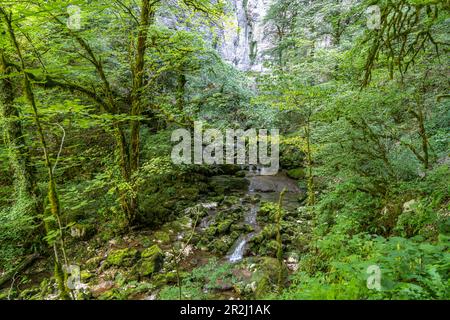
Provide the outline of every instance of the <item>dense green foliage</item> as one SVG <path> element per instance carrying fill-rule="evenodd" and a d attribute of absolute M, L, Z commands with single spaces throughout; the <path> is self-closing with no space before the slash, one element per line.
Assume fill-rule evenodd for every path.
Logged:
<path fill-rule="evenodd" d="M 127 270 L 112 279 L 126 290 L 110 289 L 93 297 L 104 299 L 127 299 L 156 289 L 161 299 L 218 297 L 208 291 L 232 289 L 244 298 L 303 299 L 450 299 L 449 136 L 450 122 L 448 86 L 449 2 L 442 0 L 317 0 L 274 0 L 263 22 L 272 47 L 265 52 L 265 71 L 260 73 L 239 71 L 219 56 L 215 40 L 223 18 L 229 10 L 227 1 L 190 0 L 168 1 L 0 1 L 0 255 L 0 280 L 34 252 L 51 262 L 43 273 L 58 284 L 59 298 L 91 298 L 67 287 L 67 264 L 93 265 L 82 270 L 102 272 L 111 266 Z M 237 191 L 247 187 L 241 168 L 232 166 L 174 165 L 171 161 L 171 132 L 179 128 L 191 128 L 196 120 L 203 120 L 206 128 L 281 128 L 281 168 L 307 194 L 296 202 L 295 210 L 279 210 L 276 201 L 261 203 L 258 215 L 261 230 L 238 222 L 255 198 L 239 200 Z M 250 251 L 255 254 L 239 271 L 216 257 L 225 255 L 243 232 L 259 232 L 251 241 Z M 39 289 L 20 292 L 21 283 L 8 287 L 8 295 L 24 298 L 44 297 L 51 286 L 37 277 Z M 108 259 L 130 253 L 129 263 L 100 264 L 91 254 L 119 246 L 125 251 L 109 252 Z M 207 225 L 203 234 L 194 233 L 208 213 L 200 204 L 206 201 L 219 203 L 215 222 Z M 370 266 L 381 268 L 381 288 L 377 290 L 367 286 Z M 373 4 L 380 8 L 379 26 L 368 29 L 366 9 Z M 81 28 L 69 28 L 68 4 L 80 7 Z M 291 252 L 298 256 L 298 265 L 285 275 L 283 257 L 288 263 Z M 201 252 L 196 259 L 177 260 L 187 249 Z M 262 266 L 247 285 L 246 269 L 253 270 L 255 264 Z M 154 248 L 158 253 L 149 257 L 134 248 Z M 152 243 L 160 244 L 171 264 L 160 263 L 162 251 Z M 182 244 L 174 235 L 179 231 L 185 237 Z M 152 283 L 140 281 L 151 276 Z M 94 275 L 82 274 L 86 281 Z M 84 243 L 91 251 L 83 253 Z"/>

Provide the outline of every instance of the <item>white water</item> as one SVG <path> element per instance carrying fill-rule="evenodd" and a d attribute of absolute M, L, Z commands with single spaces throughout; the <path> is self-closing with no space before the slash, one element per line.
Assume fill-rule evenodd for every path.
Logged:
<path fill-rule="evenodd" d="M 300 191 L 295 181 L 283 175 L 271 176 L 261 176 L 261 168 L 257 166 L 249 166 L 249 174 L 246 176 L 250 179 L 250 183 L 248 193 L 250 195 L 259 194 L 262 198 L 272 202 L 277 202 L 279 196 L 279 192 L 285 188 L 289 190 L 284 200 L 289 200 L 289 197 L 296 208 L 298 204 L 298 194 Z M 245 223 L 251 225 L 254 231 L 246 235 L 239 237 L 235 243 L 231 252 L 228 256 L 228 261 L 234 263 L 242 260 L 245 254 L 247 243 L 255 237 L 261 229 L 257 222 L 257 214 L 260 207 L 256 204 L 252 204 L 250 209 L 246 214 L 244 218 Z"/>
<path fill-rule="evenodd" d="M 231 255 L 230 254 L 229 261 L 233 263 L 240 261 L 241 260 L 242 260 L 245 249 L 245 246 L 247 242 L 246 238 L 245 237 L 240 240 L 240 241 Z"/>
<path fill-rule="evenodd" d="M 236 243 L 235 247 L 233 251 L 229 256 L 228 260 L 233 263 L 237 262 L 243 259 L 244 253 L 245 253 L 246 245 L 256 234 L 257 233 L 253 232 L 245 236 L 239 238 Z M 258 229 L 256 218 L 258 210 L 258 207 L 255 205 L 253 205 L 250 210 L 248 214 L 245 217 L 245 222 L 251 225 L 256 229 Z"/>

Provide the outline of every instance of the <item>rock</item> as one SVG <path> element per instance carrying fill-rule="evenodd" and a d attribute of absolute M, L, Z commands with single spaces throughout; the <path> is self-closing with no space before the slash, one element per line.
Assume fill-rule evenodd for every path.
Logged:
<path fill-rule="evenodd" d="M 104 281 L 95 286 L 91 288 L 91 292 L 94 297 L 98 297 L 109 290 L 111 290 L 115 285 L 116 284 L 112 281 Z"/>
<path fill-rule="evenodd" d="M 157 294 L 155 293 L 152 294 L 143 298 L 142 300 L 156 300 L 157 296 Z"/>
<path fill-rule="evenodd" d="M 408 201 L 403 204 L 403 213 L 411 212 L 413 211 L 415 206 L 417 202 L 415 199 L 411 199 L 413 200 Z"/>
<path fill-rule="evenodd" d="M 303 168 L 294 168 L 296 169 L 291 169 L 287 171 L 287 176 L 293 179 L 299 180 L 305 178 L 305 172 Z"/>
<path fill-rule="evenodd" d="M 210 210 L 212 209 L 216 209 L 218 205 L 218 203 L 216 202 L 210 202 L 206 203 L 201 203 L 201 206 L 206 209 Z"/>
<path fill-rule="evenodd" d="M 281 192 L 285 187 L 288 192 L 298 193 L 301 191 L 297 184 L 297 182 L 281 174 L 277 175 L 271 176 L 255 176 L 250 178 L 250 190 L 261 192 Z"/>
<path fill-rule="evenodd" d="M 224 164 L 219 167 L 220 172 L 224 175 L 234 175 L 241 170 L 240 166 L 239 166 L 232 164 Z"/>
<path fill-rule="evenodd" d="M 210 178 L 210 185 L 214 191 L 218 194 L 223 194 L 227 192 L 236 191 L 240 191 L 247 190 L 249 183 L 249 181 L 245 178 L 236 177 L 232 176 L 215 176 Z"/>
<path fill-rule="evenodd" d="M 75 238 L 83 240 L 87 240 L 92 237 L 95 233 L 95 229 L 96 230 L 94 226 L 90 224 L 76 223 L 70 229 L 70 233 L 73 238 Z"/>
<path fill-rule="evenodd" d="M 137 261 L 139 254 L 137 250 L 133 248 L 126 248 L 124 249 L 120 249 L 111 251 L 108 255 L 106 262 L 108 266 L 129 267 L 133 266 L 136 261 Z"/>
<path fill-rule="evenodd" d="M 169 284 L 176 284 L 178 283 L 178 279 L 176 271 L 171 271 L 169 272 L 155 275 L 152 279 L 152 283 L 157 286 L 161 286 Z M 189 275 L 189 273 L 185 272 L 180 272 L 180 280 Z"/>
<path fill-rule="evenodd" d="M 229 231 L 230 227 L 233 223 L 233 220 L 229 219 L 227 219 L 225 220 L 220 222 L 217 227 L 217 231 L 221 234 L 223 234 Z"/>
<path fill-rule="evenodd" d="M 213 288 L 212 289 L 220 291 L 227 291 L 233 289 L 234 285 L 232 281 L 231 280 L 227 280 L 217 279 L 215 283 L 212 286 L 211 284 L 209 285 Z"/>
<path fill-rule="evenodd" d="M 170 236 L 167 232 L 163 231 L 156 231 L 155 233 L 154 231 L 153 237 L 156 242 L 162 244 L 171 242 L 170 241 Z"/>
<path fill-rule="evenodd" d="M 289 270 L 294 271 L 294 272 L 298 270 L 299 264 L 299 258 L 297 253 L 293 252 L 288 254 L 288 257 L 286 261 L 286 265 Z"/>
<path fill-rule="evenodd" d="M 235 223 L 231 224 L 230 229 L 232 232 L 235 231 L 242 233 L 249 233 L 253 231 L 254 231 L 254 227 L 251 225 L 246 223 L 242 223 Z"/>
<path fill-rule="evenodd" d="M 240 199 L 239 197 L 230 195 L 225 197 L 224 198 L 222 202 L 223 207 L 224 206 L 228 206 L 229 207 L 234 206 L 240 203 Z"/>
<path fill-rule="evenodd" d="M 149 276 L 158 271 L 161 270 L 164 260 L 164 256 L 162 251 L 157 245 L 153 245 L 153 246 L 144 250 L 141 254 L 141 260 L 140 264 L 138 268 L 138 273 L 142 276 Z"/>
<path fill-rule="evenodd" d="M 236 172 L 235 176 L 238 177 L 246 177 L 247 173 L 247 171 L 243 170 L 239 170 L 241 171 Z"/>

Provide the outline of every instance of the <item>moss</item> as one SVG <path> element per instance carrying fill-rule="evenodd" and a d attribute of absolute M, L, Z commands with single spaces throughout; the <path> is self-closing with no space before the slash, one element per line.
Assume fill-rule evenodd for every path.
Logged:
<path fill-rule="evenodd" d="M 222 221 L 218 224 L 217 229 L 217 231 L 221 234 L 223 234 L 229 231 L 230 227 L 233 223 L 233 220 L 229 219 Z"/>
<path fill-rule="evenodd" d="M 94 277 L 94 274 L 91 273 L 85 270 L 82 270 L 80 274 L 80 278 L 82 282 L 88 281 L 90 279 Z"/>
<path fill-rule="evenodd" d="M 108 256 L 106 261 L 108 265 L 109 266 L 130 267 L 137 261 L 139 254 L 137 250 L 133 248 L 127 248 L 123 249 L 120 249 L 112 251 Z"/>
<path fill-rule="evenodd" d="M 222 205 L 227 206 L 232 206 L 240 203 L 240 197 L 234 196 L 226 196 L 222 202 Z"/>
<path fill-rule="evenodd" d="M 296 169 L 291 169 L 287 171 L 287 174 L 290 178 L 298 180 L 306 178 L 305 177 L 305 172 L 303 168 L 294 168 Z"/>
<path fill-rule="evenodd" d="M 159 274 L 155 275 L 152 279 L 152 283 L 156 286 L 161 286 L 169 284 L 176 284 L 178 283 L 178 279 L 176 271 L 166 272 L 168 273 Z M 181 280 L 189 275 L 189 273 L 185 272 L 180 272 L 180 280 Z"/>
<path fill-rule="evenodd" d="M 194 200 L 198 199 L 199 193 L 199 189 L 195 187 L 190 187 L 186 188 L 181 188 L 177 190 L 178 198 L 183 199 Z"/>
<path fill-rule="evenodd" d="M 214 225 L 210 225 L 205 231 L 206 236 L 211 238 L 212 237 L 217 233 L 217 227 Z"/>
<path fill-rule="evenodd" d="M 100 264 L 100 262 L 104 259 L 100 256 L 96 256 L 96 257 L 91 258 L 86 261 L 85 264 L 86 268 L 89 269 L 93 269 L 97 268 Z"/>
<path fill-rule="evenodd" d="M 216 239 L 208 245 L 208 247 L 212 252 L 220 254 L 225 254 L 228 250 L 230 246 L 230 244 L 225 240 L 228 240 L 224 237 L 221 238 L 217 239 Z"/>
<path fill-rule="evenodd" d="M 226 192 L 247 190 L 249 183 L 247 179 L 239 177 L 229 176 L 215 176 L 210 179 L 210 185 L 213 190 L 218 194 L 223 194 Z"/>
<path fill-rule="evenodd" d="M 156 242 L 161 243 L 166 243 L 170 242 L 170 236 L 167 232 L 159 230 L 159 231 L 154 232 L 153 237 Z"/>
<path fill-rule="evenodd" d="M 164 260 L 164 256 L 162 250 L 156 245 L 151 247 L 144 250 L 141 255 L 141 260 L 140 264 L 138 268 L 138 273 L 142 276 L 149 276 L 161 270 Z"/>
<path fill-rule="evenodd" d="M 100 300 L 119 300 L 124 299 L 126 298 L 122 292 L 122 294 L 116 289 L 111 289 L 101 294 L 97 299 Z"/>
<path fill-rule="evenodd" d="M 243 177 L 242 178 L 246 176 L 247 175 L 247 171 L 243 170 L 239 171 L 235 174 L 235 176 L 239 177 Z"/>
<path fill-rule="evenodd" d="M 283 283 L 287 278 L 287 270 L 285 265 L 280 265 L 277 259 L 269 257 L 262 257 L 258 265 L 258 270 L 254 273 L 252 277 L 252 281 L 255 281 L 256 286 L 255 293 L 255 299 L 261 299 L 267 296 L 273 289 L 277 284 L 278 278 L 281 272 Z"/>

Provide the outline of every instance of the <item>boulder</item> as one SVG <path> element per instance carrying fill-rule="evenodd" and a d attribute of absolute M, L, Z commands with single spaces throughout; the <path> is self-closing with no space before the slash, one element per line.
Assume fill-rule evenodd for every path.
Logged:
<path fill-rule="evenodd" d="M 161 270 L 163 264 L 164 258 L 163 251 L 156 245 L 154 245 L 149 248 L 145 249 L 141 254 L 141 260 L 140 264 L 138 268 L 138 273 L 142 276 L 149 276 Z"/>
<path fill-rule="evenodd" d="M 134 264 L 137 260 L 139 256 L 139 253 L 136 249 L 132 248 L 127 248 L 123 249 L 119 249 L 111 251 L 108 255 L 106 262 L 108 266 L 129 267 L 133 266 Z"/>
<path fill-rule="evenodd" d="M 226 192 L 248 190 L 249 181 L 245 178 L 232 176 L 228 176 L 222 175 L 224 176 L 215 176 L 210 178 L 210 185 L 213 190 L 218 194 L 223 194 Z"/>
<path fill-rule="evenodd" d="M 160 230 L 155 232 L 154 231 L 153 237 L 155 241 L 156 242 L 162 244 L 171 242 L 170 241 L 170 236 L 167 232 Z"/>
<path fill-rule="evenodd" d="M 291 169 L 287 171 L 287 176 L 293 179 L 299 180 L 305 178 L 305 172 L 303 168 L 294 168 L 296 169 Z"/>

